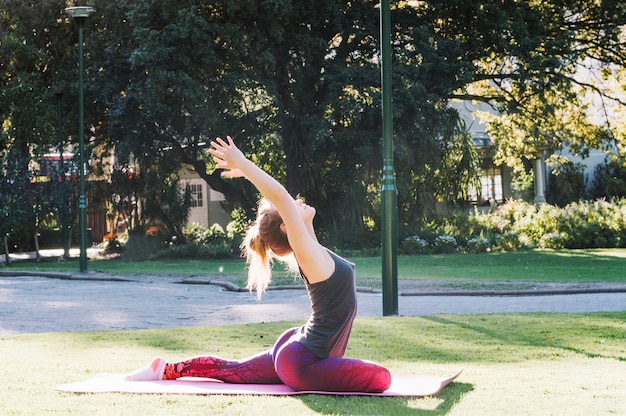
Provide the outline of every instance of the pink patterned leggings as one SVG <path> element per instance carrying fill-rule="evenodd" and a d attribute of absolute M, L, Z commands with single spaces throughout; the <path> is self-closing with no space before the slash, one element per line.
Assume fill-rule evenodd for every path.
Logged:
<path fill-rule="evenodd" d="M 164 379 L 176 379 L 182 377 L 199 377 L 212 378 L 231 383 L 242 383 L 285 384 L 296 390 L 317 391 L 362 392 L 381 392 L 386 390 L 391 382 L 391 376 L 388 370 L 376 363 L 360 360 L 341 358 L 320 358 L 298 342 L 289 340 L 297 328 L 293 328 L 282 334 L 272 349 L 240 361 L 223 359 L 211 356 L 199 356 L 180 362 L 166 364 Z"/>

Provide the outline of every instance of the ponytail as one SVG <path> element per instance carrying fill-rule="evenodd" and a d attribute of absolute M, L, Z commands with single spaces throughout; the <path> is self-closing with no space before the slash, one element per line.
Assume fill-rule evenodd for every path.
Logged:
<path fill-rule="evenodd" d="M 271 281 L 271 275 L 270 248 L 260 237 L 258 229 L 258 224 L 254 224 L 249 229 L 241 246 L 242 252 L 245 256 L 248 267 L 247 289 L 251 291 L 256 289 L 259 299 Z"/>
<path fill-rule="evenodd" d="M 271 283 L 271 273 L 272 263 L 275 258 L 286 264 L 288 269 L 293 272 L 298 272 L 298 266 L 287 237 L 280 227 L 283 221 L 275 207 L 267 199 L 263 199 L 259 202 L 256 221 L 250 226 L 240 247 L 248 265 L 247 289 L 251 291 L 256 288 L 259 299 Z"/>

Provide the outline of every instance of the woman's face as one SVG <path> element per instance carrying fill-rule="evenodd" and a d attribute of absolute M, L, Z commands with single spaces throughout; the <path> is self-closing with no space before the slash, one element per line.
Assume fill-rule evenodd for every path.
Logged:
<path fill-rule="evenodd" d="M 302 218 L 305 223 L 312 222 L 316 212 L 315 208 L 311 207 L 304 203 L 301 199 L 296 199 L 295 202 L 296 207 L 297 207 Z"/>

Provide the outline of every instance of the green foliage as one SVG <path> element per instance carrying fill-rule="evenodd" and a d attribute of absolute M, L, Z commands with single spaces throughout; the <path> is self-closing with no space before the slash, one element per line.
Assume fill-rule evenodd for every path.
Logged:
<path fill-rule="evenodd" d="M 128 238 L 121 257 L 123 261 L 133 262 L 150 260 L 153 257 L 154 253 L 160 252 L 165 246 L 163 237 L 159 235 L 148 235 L 142 230 L 135 230 L 129 233 Z"/>
<path fill-rule="evenodd" d="M 245 181 L 226 181 L 213 171 L 205 148 L 208 139 L 231 133 L 248 155 L 253 155 L 263 167 L 276 174 L 293 194 L 300 193 L 321 212 L 317 225 L 332 240 L 377 229 L 381 170 L 380 147 L 380 117 L 379 16 L 378 3 L 326 0 L 312 2 L 228 0 L 207 2 L 198 0 L 122 0 L 116 1 L 92 0 L 97 12 L 85 21 L 86 118 L 91 144 L 115 152 L 123 165 L 134 155 L 143 170 L 160 163 L 166 151 L 176 160 L 160 178 L 165 183 L 182 163 L 190 165 L 212 188 L 226 195 L 228 208 L 241 207 L 250 217 L 257 195 Z M 436 0 L 428 2 L 399 2 L 393 10 L 394 137 L 400 222 L 406 227 L 431 215 L 436 197 L 459 201 L 474 177 L 475 159 L 467 135 L 459 134 L 458 115 L 449 109 L 450 98 L 489 101 L 506 115 L 491 126 L 492 139 L 498 147 L 497 157 L 515 167 L 539 151 L 557 149 L 566 145 L 583 156 L 589 147 L 609 148 L 612 131 L 588 123 L 581 87 L 604 93 L 601 89 L 574 80 L 575 69 L 595 62 L 607 68 L 624 67 L 623 32 L 626 11 L 619 2 L 587 0 L 504 2 L 497 0 L 469 2 Z M 18 0 L 2 0 L 0 10 L 0 150 L 14 147 L 44 151 L 54 143 L 56 118 L 52 85 L 68 85 L 64 100 L 76 102 L 76 23 L 61 13 L 67 1 L 55 0 L 35 3 Z M 181 207 L 181 197 L 168 194 L 169 214 L 158 213 L 156 200 L 152 212 L 179 238 L 182 231 L 173 206 Z M 75 105 L 63 118 L 64 131 L 75 131 Z"/>
<path fill-rule="evenodd" d="M 177 242 L 185 242 L 184 230 L 187 224 L 191 206 L 191 195 L 188 188 L 181 186 L 181 181 L 177 174 L 176 169 L 163 163 L 153 165 L 141 172 L 145 179 L 145 187 L 142 193 L 142 206 L 141 214 L 147 224 L 163 224 L 167 229 L 171 240 Z"/>
<path fill-rule="evenodd" d="M 457 242 L 456 238 L 450 235 L 440 235 L 436 236 L 432 243 L 433 249 L 432 249 L 434 254 L 447 254 L 455 252 L 457 249 Z"/>
<path fill-rule="evenodd" d="M 236 238 L 242 236 L 246 231 L 250 224 L 250 219 L 246 216 L 244 211 L 240 208 L 232 210 L 231 215 L 232 221 L 228 224 L 226 229 L 227 235 L 231 238 Z"/>
<path fill-rule="evenodd" d="M 511 185 L 514 199 L 519 199 L 530 202 L 534 201 L 534 173 L 532 169 L 522 169 L 518 168 L 513 170 L 512 174 L 512 178 Z"/>
<path fill-rule="evenodd" d="M 234 210 L 233 219 L 227 226 L 226 232 L 218 223 L 207 227 L 195 224 L 185 228 L 183 232 L 183 238 L 167 243 L 163 240 L 172 240 L 161 233 L 152 236 L 144 235 L 139 231 L 131 232 L 133 236 L 129 249 L 129 244 L 116 246 L 116 239 L 103 243 L 105 248 L 111 246 L 124 252 L 123 258 L 131 258 L 144 260 L 149 259 L 153 260 L 162 259 L 194 259 L 217 258 L 229 258 L 238 255 L 242 237 L 246 230 L 249 223 L 242 209 Z M 146 240 L 151 241 L 151 248 L 148 252 L 141 248 Z M 140 254 L 127 252 L 135 252 L 139 250 Z"/>
<path fill-rule="evenodd" d="M 153 259 L 168 259 L 193 258 L 197 259 L 206 258 L 223 258 L 232 257 L 238 250 L 238 240 L 235 235 L 225 232 L 219 224 L 214 224 L 209 227 L 200 226 L 196 223 L 184 230 L 186 244 L 170 244 L 166 248 L 155 253 L 150 257 Z M 230 222 L 231 230 L 237 229 L 233 222 Z"/>
<path fill-rule="evenodd" d="M 34 224 L 34 212 L 32 204 L 32 196 L 30 180 L 31 175 L 28 169 L 28 155 L 15 147 L 10 152 L 0 153 L 0 237 L 7 237 L 11 244 L 12 251 L 16 251 L 30 248 L 30 241 L 32 241 L 32 232 Z"/>
<path fill-rule="evenodd" d="M 553 169 L 552 173 L 549 177 L 547 197 L 547 201 L 552 204 L 563 206 L 574 201 L 577 201 L 585 197 L 585 179 L 584 175 L 585 165 L 581 163 L 576 163 L 566 160 Z"/>
<path fill-rule="evenodd" d="M 520 234 L 514 231 L 507 231 L 501 234 L 497 234 L 493 240 L 493 249 L 497 251 L 512 251 L 522 249 L 528 247 L 526 243 L 520 236 Z"/>
<path fill-rule="evenodd" d="M 186 239 L 189 243 L 193 243 L 201 245 L 221 244 L 228 240 L 227 234 L 219 224 L 214 224 L 208 227 L 201 226 L 197 224 L 194 224 L 185 230 Z"/>
<path fill-rule="evenodd" d="M 131 166 L 125 164 L 112 167 L 110 178 L 110 182 L 108 182 L 108 188 L 104 191 L 108 197 L 111 210 L 110 215 L 114 222 L 119 217 L 123 218 L 129 230 L 134 230 L 143 225 L 137 204 L 141 199 L 142 192 L 145 186 L 145 177 L 134 170 Z"/>
<path fill-rule="evenodd" d="M 417 236 L 410 236 L 403 239 L 399 247 L 399 253 L 406 255 L 423 254 L 427 253 L 429 247 L 429 243 L 425 240 Z"/>
<path fill-rule="evenodd" d="M 100 248 L 102 249 L 104 254 L 117 254 L 122 253 L 125 251 L 129 236 L 129 232 L 125 232 L 124 234 L 118 235 L 109 236 L 105 237 L 104 241 L 100 244 Z"/>
<path fill-rule="evenodd" d="M 162 259 L 192 259 L 215 258 L 225 258 L 232 257 L 232 249 L 230 244 L 224 243 L 201 244 L 195 243 L 187 243 L 185 244 L 177 244 L 168 246 L 167 248 L 153 253 L 150 257 L 151 260 Z"/>
<path fill-rule="evenodd" d="M 443 244 L 444 239 L 454 238 L 460 250 L 472 253 L 487 251 L 507 251 L 535 247 L 556 249 L 605 248 L 626 247 L 626 200 L 620 199 L 610 203 L 604 200 L 582 201 L 569 204 L 562 208 L 547 204 L 536 206 L 520 200 L 510 200 L 492 212 L 475 212 L 468 214 L 457 213 L 447 216 L 442 216 L 421 229 L 418 236 L 408 237 L 401 242 L 400 249 L 401 254 L 411 254 L 453 251 L 453 243 Z"/>
<path fill-rule="evenodd" d="M 565 248 L 566 240 L 568 234 L 555 232 L 551 232 L 541 236 L 538 242 L 538 246 L 542 248 L 553 249 L 561 249 Z"/>
<path fill-rule="evenodd" d="M 442 138 L 441 161 L 434 177 L 433 195 L 441 201 L 462 204 L 467 201 L 469 189 L 480 187 L 479 177 L 480 165 L 480 157 L 469 128 L 463 120 L 459 118 L 455 123 L 453 118 L 453 131 Z"/>
<path fill-rule="evenodd" d="M 489 240 L 485 237 L 471 237 L 467 242 L 467 252 L 475 254 L 479 253 L 486 252 L 491 248 Z"/>
<path fill-rule="evenodd" d="M 596 166 L 589 195 L 593 198 L 598 198 L 602 197 L 609 198 L 622 198 L 626 197 L 626 167 L 623 161 L 621 163 L 616 160 L 610 160 Z"/>
<path fill-rule="evenodd" d="M 623 199 L 613 205 L 600 199 L 592 203 L 580 202 L 570 204 L 563 209 L 558 227 L 559 231 L 567 235 L 566 248 L 582 248 L 621 247 L 625 244 L 624 237 L 625 233 L 624 226 L 624 219 L 626 215 L 626 205 Z"/>

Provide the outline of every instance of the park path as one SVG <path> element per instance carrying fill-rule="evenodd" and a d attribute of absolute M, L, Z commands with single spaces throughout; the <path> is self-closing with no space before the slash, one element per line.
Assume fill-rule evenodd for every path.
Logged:
<path fill-rule="evenodd" d="M 283 321 L 305 321 L 310 311 L 307 291 L 296 289 L 268 291 L 260 302 L 253 293 L 228 290 L 223 286 L 211 284 L 182 284 L 179 278 L 159 278 L 140 276 L 132 281 L 112 280 L 96 275 L 69 279 L 63 275 L 15 275 L 0 271 L 0 336 L 29 333 L 104 330 L 122 330 L 253 323 Z M 626 291 L 610 293 L 587 293 L 544 295 L 523 294 L 518 296 L 464 295 L 458 293 L 454 296 L 447 295 L 399 296 L 399 316 L 422 316 L 438 314 L 514 313 L 521 312 L 556 312 L 575 313 L 609 311 L 626 311 Z M 382 316 L 382 293 L 358 292 L 359 316 Z"/>

